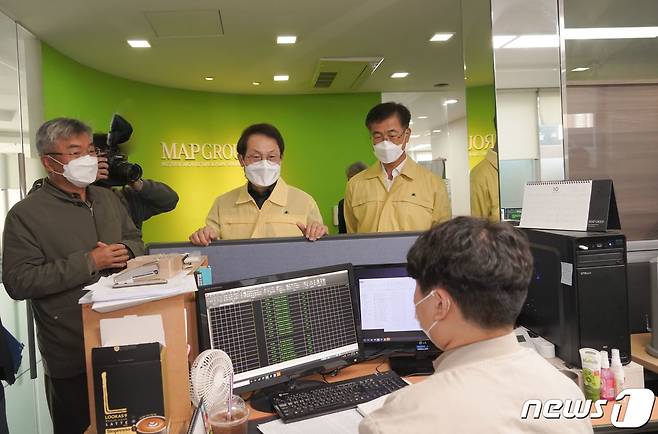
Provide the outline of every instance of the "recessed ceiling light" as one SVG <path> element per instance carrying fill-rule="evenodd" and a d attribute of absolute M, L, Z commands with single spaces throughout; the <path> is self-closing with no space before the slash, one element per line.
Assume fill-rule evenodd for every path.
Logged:
<path fill-rule="evenodd" d="M 533 34 L 529 35 L 521 35 L 504 45 L 504 48 L 556 48 L 560 46 L 559 36 L 556 34 Z"/>
<path fill-rule="evenodd" d="M 417 134 L 414 134 L 409 137 L 411 138 L 418 138 L 421 136 Z"/>
<path fill-rule="evenodd" d="M 422 116 L 418 116 L 418 119 L 427 119 L 428 117 L 429 116 L 424 116 L 424 115 Z"/>
<path fill-rule="evenodd" d="M 150 48 L 151 46 L 148 40 L 127 40 L 127 43 L 133 48 Z"/>
<path fill-rule="evenodd" d="M 432 42 L 443 42 L 447 41 L 453 37 L 454 33 L 450 33 L 446 32 L 448 33 L 436 33 L 431 37 L 429 41 Z"/>
<path fill-rule="evenodd" d="M 493 48 L 496 49 L 503 47 L 507 44 L 513 40 L 517 38 L 517 36 L 515 35 L 494 35 L 493 38 Z"/>
<path fill-rule="evenodd" d="M 257 86 L 258 86 L 262 83 L 258 82 L 252 82 L 252 85 Z"/>
<path fill-rule="evenodd" d="M 413 120 L 410 120 L 409 125 L 413 125 L 414 124 Z"/>
<path fill-rule="evenodd" d="M 448 105 L 455 104 L 459 101 L 456 99 L 448 99 L 442 104 L 444 105 Z"/>
<path fill-rule="evenodd" d="M 289 80 L 289 76 L 287 75 L 274 75 L 273 78 L 274 81 L 287 81 Z"/>
<path fill-rule="evenodd" d="M 581 72 L 586 71 L 590 69 L 589 67 L 576 67 L 578 68 L 574 68 L 570 71 L 575 72 Z"/>
<path fill-rule="evenodd" d="M 404 78 L 408 76 L 410 74 L 407 72 L 396 72 L 391 75 L 391 78 Z"/>
<path fill-rule="evenodd" d="M 564 30 L 564 38 L 570 40 L 614 39 L 657 38 L 658 36 L 658 27 L 612 27 L 610 28 L 572 28 Z"/>
<path fill-rule="evenodd" d="M 280 45 L 289 44 L 295 44 L 296 42 L 297 37 L 295 36 L 278 36 L 277 39 L 277 44 L 282 44 Z"/>
<path fill-rule="evenodd" d="M 203 78 L 207 81 L 213 81 L 214 79 L 215 78 L 211 76 L 207 76 Z"/>
<path fill-rule="evenodd" d="M 432 130 L 432 133 L 439 133 L 442 131 L 439 129 L 436 129 Z"/>
<path fill-rule="evenodd" d="M 428 132 L 424 135 L 427 136 L 431 136 L 431 134 L 432 133 Z"/>

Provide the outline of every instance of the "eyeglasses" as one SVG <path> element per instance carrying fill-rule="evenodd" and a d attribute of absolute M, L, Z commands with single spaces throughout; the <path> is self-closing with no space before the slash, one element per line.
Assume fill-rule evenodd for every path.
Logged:
<path fill-rule="evenodd" d="M 86 152 L 84 151 L 77 151 L 68 153 L 52 152 L 48 152 L 44 154 L 46 155 L 56 155 L 69 156 L 77 158 L 89 155 L 92 156 L 97 156 L 97 150 L 93 147 L 89 147 Z"/>
<path fill-rule="evenodd" d="M 377 132 L 370 135 L 373 142 L 378 143 L 386 139 L 393 142 L 400 140 L 405 134 L 406 130 L 402 132 L 398 132 L 394 130 L 391 130 L 383 134 Z"/>
<path fill-rule="evenodd" d="M 281 159 L 281 155 L 270 155 L 266 157 L 260 154 L 250 154 L 245 156 L 245 161 L 255 162 L 259 162 L 265 159 L 270 162 L 273 163 L 279 163 Z"/>

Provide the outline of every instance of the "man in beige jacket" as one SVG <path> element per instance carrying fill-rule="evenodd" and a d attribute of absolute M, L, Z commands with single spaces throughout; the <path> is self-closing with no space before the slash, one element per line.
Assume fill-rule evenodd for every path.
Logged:
<path fill-rule="evenodd" d="M 435 361 L 435 373 L 418 383 L 395 392 L 388 397 L 383 407 L 367 416 L 359 427 L 360 434 L 485 433 L 592 433 L 590 419 L 547 419 L 543 417 L 522 419 L 521 415 L 525 400 L 534 399 L 584 400 L 583 394 L 575 384 L 532 350 L 519 346 L 513 331 L 515 321 L 525 300 L 534 264 L 526 237 L 510 225 L 469 217 L 458 217 L 445 223 L 435 226 L 421 236 L 410 250 L 407 258 L 409 275 L 417 282 L 414 298 L 419 323 L 430 339 L 445 352 Z"/>
<path fill-rule="evenodd" d="M 238 239 L 304 236 L 313 242 L 328 233 L 328 228 L 323 224 L 319 209 L 314 199 L 307 193 L 284 182 L 280 175 L 284 149 L 284 140 L 277 128 L 269 124 L 254 124 L 244 130 L 237 144 L 238 159 L 245 172 L 247 183 L 218 197 L 213 204 L 206 218 L 206 225 L 189 236 L 192 244 L 206 246 L 216 239 Z"/>

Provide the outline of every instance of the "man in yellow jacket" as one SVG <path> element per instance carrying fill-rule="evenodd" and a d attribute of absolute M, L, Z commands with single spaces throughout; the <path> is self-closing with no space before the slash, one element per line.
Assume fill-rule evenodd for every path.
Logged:
<path fill-rule="evenodd" d="M 429 229 L 432 225 L 451 219 L 451 207 L 445 183 L 433 173 L 418 164 L 406 155 L 406 149 L 411 133 L 409 126 L 411 115 L 409 111 L 404 105 L 392 102 L 378 104 L 371 109 L 366 118 L 365 124 L 369 131 L 378 162 L 351 178 L 347 186 L 345 196 L 345 219 L 348 233 L 410 231 L 420 231 Z"/>
<path fill-rule="evenodd" d="M 500 221 L 499 181 L 498 172 L 498 155 L 495 148 L 488 150 L 486 157 L 471 170 L 470 175 L 471 216 L 486 218 L 493 222 Z"/>
<path fill-rule="evenodd" d="M 248 181 L 245 185 L 219 196 L 214 202 L 206 219 L 206 226 L 195 231 L 189 238 L 192 243 L 198 245 L 208 245 L 213 239 L 236 239 L 303 236 L 312 241 L 327 234 L 327 227 L 323 224 L 319 209 L 314 199 L 304 191 L 288 185 L 279 177 L 285 143 L 280 133 L 274 126 L 267 124 L 255 124 L 244 130 L 237 144 L 238 158 Z"/>

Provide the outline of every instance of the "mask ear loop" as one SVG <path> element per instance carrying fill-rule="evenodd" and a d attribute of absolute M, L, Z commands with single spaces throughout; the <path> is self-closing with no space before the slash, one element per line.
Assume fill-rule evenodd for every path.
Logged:
<path fill-rule="evenodd" d="M 61 165 L 64 169 L 65 164 L 53 158 L 52 156 L 48 155 L 47 156 L 47 157 Z M 52 171 L 49 173 L 54 173 L 60 175 L 60 176 L 64 176 L 63 172 L 61 172 L 61 173 L 54 170 L 50 170 Z"/>

